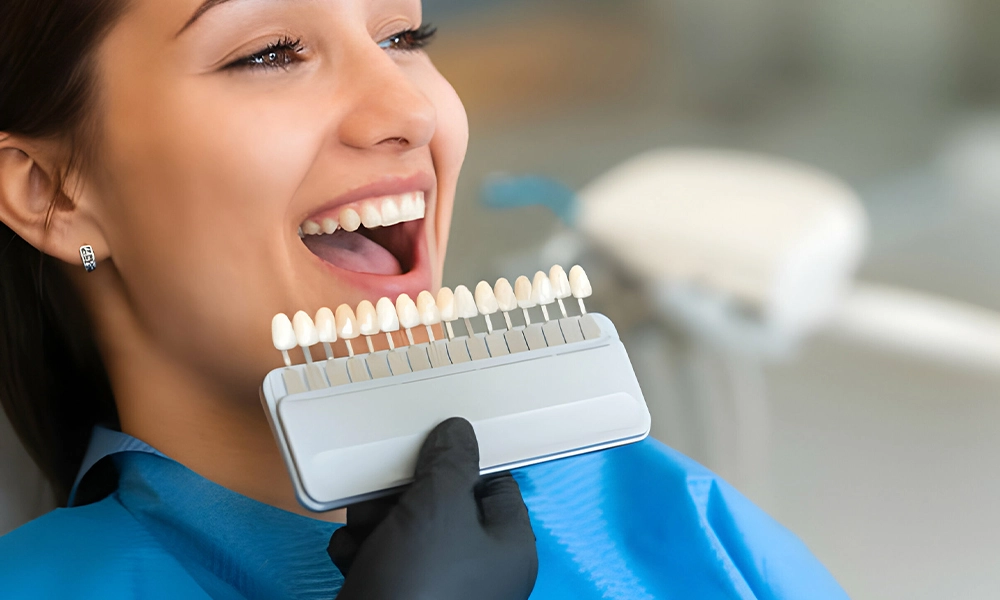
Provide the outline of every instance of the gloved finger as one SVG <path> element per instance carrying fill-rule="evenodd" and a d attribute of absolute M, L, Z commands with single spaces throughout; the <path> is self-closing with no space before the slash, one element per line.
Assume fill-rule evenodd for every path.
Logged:
<path fill-rule="evenodd" d="M 454 417 L 441 423 L 433 429 L 426 439 L 419 453 L 412 487 L 403 494 L 401 501 L 425 494 L 431 494 L 433 498 L 441 498 L 452 497 L 456 494 L 468 493 L 471 502 L 471 492 L 479 477 L 479 451 L 478 442 L 472 425 L 465 419 Z"/>
<path fill-rule="evenodd" d="M 530 536 L 534 539 L 527 508 L 523 500 L 518 484 L 509 472 L 482 477 L 476 488 L 476 495 L 484 526 L 493 533 L 506 537 Z"/>
<path fill-rule="evenodd" d="M 348 575 L 351 566 L 360 548 L 361 544 L 354 537 L 349 529 L 345 525 L 334 531 L 328 546 L 327 552 L 333 562 L 345 577 Z"/>
<path fill-rule="evenodd" d="M 378 524 L 382 522 L 392 509 L 398 504 L 399 494 L 362 502 L 348 507 L 346 525 L 359 544 L 363 543 Z"/>

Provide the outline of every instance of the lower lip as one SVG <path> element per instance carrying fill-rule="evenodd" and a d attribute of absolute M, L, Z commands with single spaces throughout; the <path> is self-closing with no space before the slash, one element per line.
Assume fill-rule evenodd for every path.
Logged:
<path fill-rule="evenodd" d="M 401 293 L 406 293 L 415 298 L 420 291 L 431 290 L 432 278 L 425 219 L 423 219 L 413 237 L 414 242 L 412 268 L 402 275 L 381 275 L 357 272 L 340 268 L 320 258 L 302 244 L 302 249 L 314 261 L 319 264 L 338 280 L 349 286 L 359 290 L 373 302 L 382 297 L 397 298 Z"/>

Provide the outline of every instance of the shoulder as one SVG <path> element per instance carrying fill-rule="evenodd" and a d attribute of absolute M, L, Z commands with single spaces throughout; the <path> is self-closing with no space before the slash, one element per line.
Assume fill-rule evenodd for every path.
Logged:
<path fill-rule="evenodd" d="M 7 599 L 50 597 L 98 598 L 156 598 L 173 596 L 182 591 L 192 592 L 193 582 L 183 569 L 130 514 L 112 495 L 102 501 L 82 507 L 55 510 L 19 528 L 0 538 L 0 597 Z"/>

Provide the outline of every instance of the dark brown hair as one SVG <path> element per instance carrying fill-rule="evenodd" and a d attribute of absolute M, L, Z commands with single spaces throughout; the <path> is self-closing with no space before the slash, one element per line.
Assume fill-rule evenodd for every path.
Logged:
<path fill-rule="evenodd" d="M 52 484 L 60 505 L 64 505 L 87 445 L 92 428 L 98 422 L 117 428 L 117 415 L 107 375 L 93 337 L 90 321 L 76 290 L 58 266 L 0 222 L 0 403 L 25 447 Z M 4 0 L 0 5 L 0 133 L 42 138 L 66 139 L 72 154 L 77 155 L 94 98 L 92 58 L 96 47 L 123 9 L 123 0 Z M 65 172 L 53 175 L 59 184 Z"/>

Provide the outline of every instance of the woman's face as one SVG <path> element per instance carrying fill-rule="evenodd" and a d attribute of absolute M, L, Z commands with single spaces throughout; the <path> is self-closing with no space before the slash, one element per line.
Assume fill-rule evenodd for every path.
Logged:
<path fill-rule="evenodd" d="M 98 152 L 92 186 L 98 220 L 130 310 L 129 321 L 161 351 L 228 385 L 258 385 L 264 373 L 281 362 L 270 342 L 270 320 L 275 313 L 317 309 L 416 292 L 439 285 L 458 175 L 466 150 L 468 130 L 465 112 L 454 91 L 420 49 L 421 6 L 419 0 L 135 0 L 98 50 Z M 339 225 L 334 234 L 300 236 L 300 228 L 309 233 Z M 379 220 L 404 221 L 391 227 L 373 226 Z M 354 211 L 366 222 L 358 230 Z"/>

